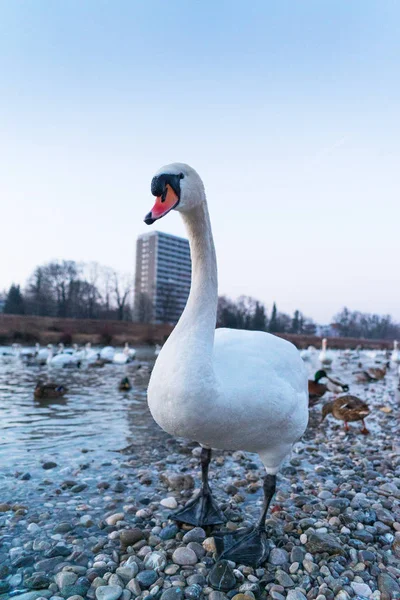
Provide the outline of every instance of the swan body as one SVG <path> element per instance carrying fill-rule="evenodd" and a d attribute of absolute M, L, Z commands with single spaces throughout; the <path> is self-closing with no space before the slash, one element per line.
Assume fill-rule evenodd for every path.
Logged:
<path fill-rule="evenodd" d="M 333 361 L 333 357 L 332 353 L 328 352 L 327 349 L 327 340 L 325 337 L 322 341 L 322 349 L 319 355 L 319 360 L 321 364 L 325 366 L 329 366 L 331 365 Z"/>
<path fill-rule="evenodd" d="M 259 453 L 269 472 L 276 472 L 281 462 L 290 451 L 293 442 L 300 438 L 306 428 L 308 420 L 308 410 L 307 377 L 297 350 L 290 342 L 264 332 L 224 329 L 216 329 L 211 358 L 213 372 L 205 381 L 194 363 L 165 374 L 175 357 L 176 345 L 167 342 L 156 362 L 151 378 L 148 391 L 149 407 L 156 422 L 171 435 L 187 437 L 209 447 L 230 450 L 243 450 Z"/>
<path fill-rule="evenodd" d="M 192 261 L 192 285 L 186 307 L 178 323 L 159 353 L 150 380 L 148 391 L 149 408 L 156 422 L 168 433 L 197 441 L 205 447 L 232 450 L 245 450 L 259 454 L 269 474 L 276 474 L 282 461 L 305 430 L 308 422 L 308 399 L 307 374 L 298 350 L 289 342 L 264 332 L 223 329 L 215 330 L 218 292 L 216 259 L 203 183 L 197 173 L 187 165 L 177 163 L 162 168 L 152 181 L 152 192 L 158 198 L 154 207 L 144 220 L 149 224 L 173 208 L 181 212 L 188 232 Z M 177 203 L 171 204 L 177 196 L 172 190 L 180 179 L 180 195 Z M 165 203 L 157 193 L 160 186 L 165 192 Z"/>
<path fill-rule="evenodd" d="M 113 357 L 113 363 L 118 364 L 126 364 L 131 361 L 134 360 L 136 354 L 136 350 L 130 348 L 128 343 L 126 343 L 124 348 L 122 352 L 116 352 Z"/>
<path fill-rule="evenodd" d="M 109 362 L 112 362 L 115 354 L 115 348 L 111 346 L 105 346 L 100 352 L 100 358 Z"/>
<path fill-rule="evenodd" d="M 398 343 L 396 339 L 394 342 L 394 348 L 391 355 L 391 362 L 395 364 L 400 364 L 400 352 L 398 348 Z"/>

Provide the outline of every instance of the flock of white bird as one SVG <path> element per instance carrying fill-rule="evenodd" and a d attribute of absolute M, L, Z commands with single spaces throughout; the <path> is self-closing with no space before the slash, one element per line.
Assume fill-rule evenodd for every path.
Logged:
<path fill-rule="evenodd" d="M 400 374 L 400 353 L 397 340 L 394 340 L 393 345 L 393 350 L 390 352 L 386 350 L 362 350 L 360 345 L 354 350 L 346 349 L 342 351 L 342 355 L 354 358 L 363 358 L 371 361 L 375 361 L 380 359 L 385 360 L 385 359 L 394 367 L 399 366 L 399 376 Z M 322 347 L 320 353 L 314 346 L 310 346 L 306 349 L 300 351 L 300 354 L 304 362 L 309 363 L 319 363 L 326 368 L 329 368 L 335 358 L 335 354 L 327 349 L 327 340 L 325 337 L 322 341 Z"/>
<path fill-rule="evenodd" d="M 75 367 L 95 365 L 101 365 L 107 363 L 111 363 L 119 365 L 125 365 L 134 360 L 136 355 L 136 349 L 130 348 L 127 342 L 123 349 L 117 349 L 112 346 L 106 346 L 100 349 L 96 349 L 92 348 L 91 343 L 87 343 L 84 347 L 80 348 L 75 344 L 70 348 L 65 348 L 64 344 L 59 344 L 56 349 L 51 343 L 46 347 L 42 347 L 38 344 L 32 349 L 22 348 L 20 344 L 13 344 L 11 348 L 2 350 L 0 354 L 6 358 L 20 359 L 32 365 L 56 367 Z"/>

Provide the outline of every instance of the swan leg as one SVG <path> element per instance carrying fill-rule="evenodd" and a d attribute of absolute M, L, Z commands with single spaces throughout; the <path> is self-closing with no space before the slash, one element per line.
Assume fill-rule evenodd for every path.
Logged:
<path fill-rule="evenodd" d="M 211 492 L 208 481 L 208 472 L 212 451 L 208 448 L 202 448 L 201 455 L 202 481 L 202 488 L 198 495 L 187 503 L 182 509 L 170 515 L 171 519 L 196 526 L 204 526 L 215 525 L 225 523 L 226 519 L 214 499 Z"/>
<path fill-rule="evenodd" d="M 259 566 L 267 560 L 270 550 L 270 548 L 265 527 L 265 520 L 269 506 L 276 489 L 276 475 L 267 474 L 264 479 L 264 500 L 261 515 L 255 526 L 248 528 L 240 529 L 232 533 L 225 534 L 217 532 L 214 536 L 217 552 L 220 559 L 232 560 L 237 563 L 244 564 L 255 567 Z"/>
<path fill-rule="evenodd" d="M 369 430 L 367 429 L 365 424 L 364 419 L 362 419 L 362 423 L 363 427 L 360 431 L 361 433 L 365 435 L 369 434 Z"/>

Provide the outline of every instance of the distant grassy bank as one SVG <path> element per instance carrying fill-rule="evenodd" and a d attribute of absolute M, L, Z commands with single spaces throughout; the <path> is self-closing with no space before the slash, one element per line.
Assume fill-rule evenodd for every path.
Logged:
<path fill-rule="evenodd" d="M 144 324 L 121 321 L 80 319 L 11 315 L 1 314 L 0 319 L 0 344 L 8 344 L 17 342 L 23 344 L 33 344 L 38 342 L 43 345 L 48 343 L 81 344 L 89 342 L 102 345 L 120 345 L 128 341 L 131 345 L 163 343 L 173 328 L 169 325 L 163 325 Z"/>
<path fill-rule="evenodd" d="M 0 319 L 0 344 L 9 344 L 13 343 L 30 344 L 39 343 L 43 345 L 48 343 L 81 344 L 89 342 L 101 345 L 120 345 L 128 341 L 131 345 L 163 343 L 172 330 L 172 326 L 163 324 L 144 324 L 122 321 L 78 319 L 67 319 L 48 317 L 9 315 L 1 314 Z M 328 346 L 337 349 L 355 348 L 360 344 L 363 348 L 378 349 L 393 348 L 393 342 L 388 340 L 370 340 L 351 338 L 335 338 L 329 338 Z M 289 334 L 276 334 L 292 342 L 299 348 L 307 348 L 310 344 L 318 348 L 321 344 L 321 338 L 317 336 L 312 336 Z"/>

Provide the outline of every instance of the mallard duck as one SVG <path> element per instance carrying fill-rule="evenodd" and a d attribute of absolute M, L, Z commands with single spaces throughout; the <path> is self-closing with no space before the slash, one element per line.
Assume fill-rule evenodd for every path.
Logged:
<path fill-rule="evenodd" d="M 322 419 L 323 421 L 328 414 L 332 414 L 336 419 L 344 421 L 345 430 L 349 431 L 348 422 L 358 421 L 362 421 L 363 428 L 361 429 L 361 433 L 368 434 L 369 432 L 366 428 L 364 421 L 364 418 L 368 416 L 370 412 L 368 405 L 358 397 L 348 394 L 337 398 L 324 404 L 322 408 Z"/>
<path fill-rule="evenodd" d="M 58 398 L 64 396 L 68 392 L 68 388 L 63 385 L 59 385 L 55 383 L 43 383 L 39 381 L 36 385 L 34 392 L 34 397 L 37 399 L 51 399 Z"/>
<path fill-rule="evenodd" d="M 309 406 L 315 405 L 324 394 L 329 391 L 340 393 L 349 390 L 349 386 L 333 378 L 328 376 L 325 370 L 319 370 L 315 373 L 314 380 L 308 380 Z M 320 380 L 324 378 L 327 378 L 327 383 L 321 383 Z"/>
<path fill-rule="evenodd" d="M 385 377 L 387 370 L 387 365 L 383 368 L 372 367 L 355 373 L 356 377 L 356 381 L 360 383 L 368 383 L 375 382 L 381 380 Z"/>
<path fill-rule="evenodd" d="M 125 377 L 120 381 L 119 386 L 119 390 L 122 391 L 128 391 L 132 389 L 132 386 L 130 381 L 128 377 Z"/>

